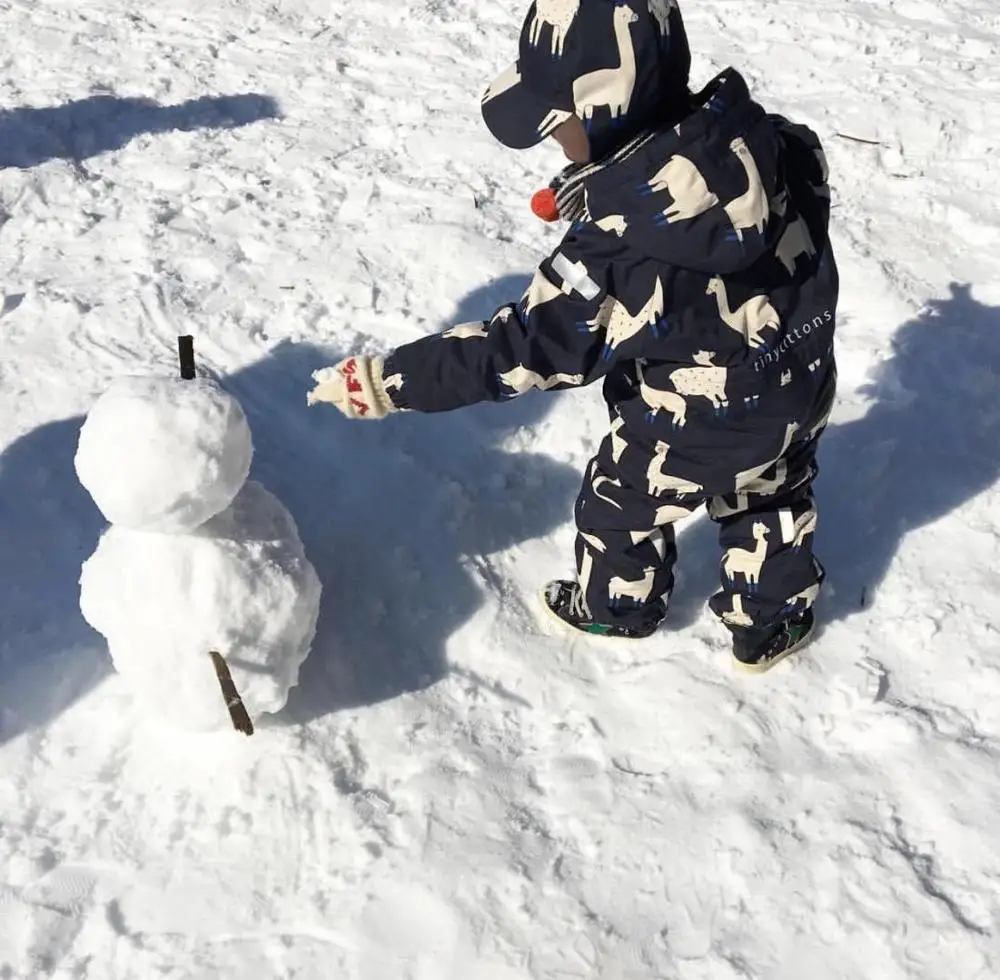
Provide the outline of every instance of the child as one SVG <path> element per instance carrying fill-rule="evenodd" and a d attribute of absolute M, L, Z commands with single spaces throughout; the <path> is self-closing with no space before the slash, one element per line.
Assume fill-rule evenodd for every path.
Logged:
<path fill-rule="evenodd" d="M 518 62 L 494 81 L 483 98 L 483 116 L 492 133 L 510 148 L 526 148 L 552 135 L 573 162 L 553 183 L 554 203 L 572 225 L 554 253 L 542 262 L 522 300 L 502 307 L 488 323 L 469 324 L 399 347 L 384 359 L 356 356 L 316 373 L 309 401 L 330 401 L 350 418 L 381 418 L 394 411 L 442 412 L 481 401 L 510 399 L 530 388 L 559 389 L 603 381 L 612 429 L 588 467 L 576 508 L 578 581 L 552 581 L 542 595 L 549 612 L 569 627 L 613 637 L 647 638 L 665 617 L 676 555 L 672 524 L 704 504 L 721 531 L 723 586 L 709 604 L 732 632 L 735 662 L 751 670 L 765 670 L 809 640 L 814 626 L 812 607 L 825 573 L 809 548 L 817 520 L 812 495 L 816 447 L 833 403 L 836 376 L 833 343 L 838 276 L 827 233 L 830 199 L 825 162 L 816 135 L 753 103 L 741 75 L 727 68 L 699 94 L 689 93 L 690 52 L 676 0 L 539 0 L 530 9 L 521 31 Z"/>

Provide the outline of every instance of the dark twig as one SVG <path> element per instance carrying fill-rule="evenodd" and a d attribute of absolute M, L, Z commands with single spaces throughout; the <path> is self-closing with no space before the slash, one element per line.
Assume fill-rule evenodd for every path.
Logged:
<path fill-rule="evenodd" d="M 243 702 L 236 688 L 228 666 L 221 654 L 212 650 L 210 654 L 225 702 L 235 729 L 249 736 L 254 733 L 254 727 Z"/>
<path fill-rule="evenodd" d="M 880 141 L 855 136 L 840 132 L 836 132 L 835 135 L 846 140 L 872 146 L 883 146 L 884 144 Z"/>
<path fill-rule="evenodd" d="M 178 351 L 180 371 L 181 378 L 185 380 L 193 380 L 196 376 L 193 341 L 193 337 L 189 335 L 178 336 Z"/>

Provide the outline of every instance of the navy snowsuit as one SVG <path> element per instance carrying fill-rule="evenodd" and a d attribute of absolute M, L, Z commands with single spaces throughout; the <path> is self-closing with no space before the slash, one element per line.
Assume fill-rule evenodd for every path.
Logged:
<path fill-rule="evenodd" d="M 576 508 L 578 573 L 595 620 L 636 626 L 659 616 L 673 583 L 674 522 L 704 503 L 719 525 L 723 556 L 722 590 L 710 600 L 713 610 L 732 628 L 767 625 L 813 604 L 824 574 L 809 547 L 816 520 L 811 485 L 816 472 L 815 449 L 833 401 L 836 375 L 833 344 L 839 278 L 828 237 L 830 199 L 824 155 L 814 132 L 765 111 L 752 100 L 742 76 L 729 68 L 694 98 L 695 109 L 677 125 L 655 132 L 632 153 L 586 177 L 586 213 L 539 268 L 522 301 L 501 307 L 489 322 L 427 337 L 397 349 L 386 359 L 384 372 L 396 407 L 425 412 L 445 411 L 484 400 L 507 400 L 532 387 L 555 389 L 583 386 L 603 378 L 612 429 L 587 471 Z"/>

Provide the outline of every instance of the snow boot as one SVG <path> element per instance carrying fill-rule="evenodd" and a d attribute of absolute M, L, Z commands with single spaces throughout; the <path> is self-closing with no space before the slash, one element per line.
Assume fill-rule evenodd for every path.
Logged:
<path fill-rule="evenodd" d="M 808 609 L 773 626 L 753 629 L 730 627 L 733 634 L 733 645 L 732 649 L 734 664 L 742 670 L 760 673 L 765 672 L 786 657 L 807 645 L 814 634 L 815 622 L 812 610 Z"/>
<path fill-rule="evenodd" d="M 657 616 L 654 611 L 656 603 L 651 607 L 649 621 L 641 627 L 602 623 L 594 620 L 585 599 L 583 590 L 576 581 L 554 580 L 547 584 L 541 594 L 542 603 L 547 612 L 561 624 L 592 635 L 628 639 L 643 639 L 653 635 L 665 616 L 665 607 L 661 600 L 658 604 L 661 610 Z"/>

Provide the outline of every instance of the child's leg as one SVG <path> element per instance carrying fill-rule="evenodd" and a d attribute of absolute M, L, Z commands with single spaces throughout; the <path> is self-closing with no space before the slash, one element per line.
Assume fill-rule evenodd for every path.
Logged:
<path fill-rule="evenodd" d="M 640 629 L 661 619 L 665 611 L 665 598 L 673 587 L 673 566 L 677 555 L 671 523 L 685 512 L 693 511 L 704 501 L 699 498 L 655 497 L 626 485 L 614 462 L 610 436 L 589 465 L 576 506 L 577 537 L 576 552 L 578 575 L 591 616 L 597 622 Z M 664 511 L 672 512 L 669 520 L 664 518 Z"/>
<path fill-rule="evenodd" d="M 748 486 L 745 493 L 711 499 L 708 513 L 720 526 L 720 542 L 724 552 L 722 562 L 722 590 L 710 599 L 711 608 L 729 627 L 766 628 L 813 606 L 825 574 L 811 547 L 817 516 L 811 487 L 817 471 L 815 460 L 816 439 L 791 447 L 786 457 Z"/>

